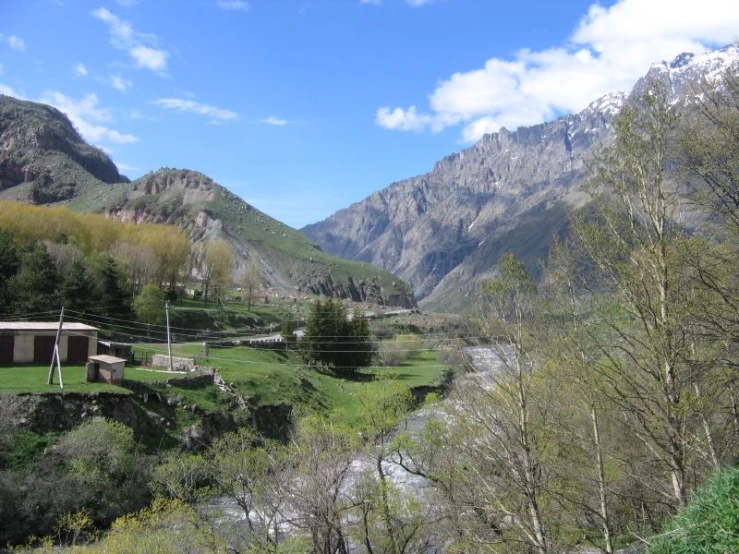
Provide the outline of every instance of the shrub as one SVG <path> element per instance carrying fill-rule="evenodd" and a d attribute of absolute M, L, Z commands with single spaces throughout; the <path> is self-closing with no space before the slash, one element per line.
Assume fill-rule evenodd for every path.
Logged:
<path fill-rule="evenodd" d="M 732 553 L 739 552 L 739 468 L 732 468 L 715 475 L 705 487 L 694 495 L 687 507 L 677 514 L 660 535 L 656 536 L 645 554 L 699 554 Z"/>

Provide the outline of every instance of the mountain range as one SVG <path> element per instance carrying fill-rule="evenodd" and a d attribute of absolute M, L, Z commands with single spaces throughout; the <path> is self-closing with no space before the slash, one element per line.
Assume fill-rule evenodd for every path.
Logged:
<path fill-rule="evenodd" d="M 86 143 L 65 115 L 53 107 L 0 95 L 0 199 L 15 200 L 37 204 L 63 204 L 76 211 L 103 213 L 120 220 L 138 222 L 144 221 L 177 225 L 186 230 L 194 244 L 221 238 L 229 242 L 235 255 L 237 266 L 234 276 L 248 264 L 258 263 L 267 285 L 282 292 L 320 294 L 391 306 L 410 308 L 417 304 L 408 284 L 390 273 L 366 263 L 344 260 L 326 253 L 315 243 L 298 232 L 261 212 L 203 174 L 186 169 L 161 168 L 132 182 L 120 173 L 113 162 L 104 152 Z"/>
<path fill-rule="evenodd" d="M 673 103 L 686 103 L 700 97 L 701 85 L 739 68 L 739 45 L 697 55 L 683 53 L 670 62 L 655 63 L 628 93 L 611 93 L 596 100 L 579 113 L 562 116 L 548 123 L 488 134 L 471 147 L 442 159 L 426 174 L 396 182 L 324 220 L 296 231 L 254 208 L 206 176 L 193 170 L 164 168 L 130 182 L 104 152 L 86 143 L 64 114 L 52 107 L 0 95 L 0 198 L 43 204 L 64 204 L 77 211 L 102 213 L 126 221 L 149 221 L 178 225 L 187 231 L 194 243 L 222 238 L 230 242 L 240 268 L 257 260 L 268 285 L 279 290 L 329 295 L 394 306 L 414 307 L 418 297 L 422 307 L 438 311 L 458 311 L 471 303 L 480 281 L 493 275 L 496 262 L 505 251 L 514 251 L 534 272 L 547 256 L 553 236 L 566 234 L 572 214 L 592 201 L 583 188 L 587 158 L 613 135 L 612 120 L 630 95 L 639 95 L 650 81 L 662 81 Z"/>
<path fill-rule="evenodd" d="M 328 252 L 344 258 L 370 263 L 394 273 L 411 284 L 423 308 L 445 311 L 457 311 L 469 304 L 480 281 L 493 275 L 494 266 L 503 252 L 513 251 L 534 271 L 546 257 L 553 237 L 566 233 L 572 212 L 587 206 L 591 199 L 582 187 L 586 171 L 585 162 L 597 147 L 613 135 L 612 120 L 629 95 L 638 95 L 648 83 L 657 80 L 664 84 L 672 103 L 687 102 L 699 95 L 703 79 L 711 81 L 722 77 L 727 70 L 735 71 L 739 62 L 739 46 L 732 46 L 700 55 L 683 53 L 672 61 L 654 64 L 629 93 L 613 93 L 596 100 L 579 113 L 562 116 L 553 121 L 512 131 L 502 128 L 497 133 L 487 134 L 473 146 L 436 162 L 431 172 L 394 183 L 320 222 L 304 227 L 301 231 Z"/>

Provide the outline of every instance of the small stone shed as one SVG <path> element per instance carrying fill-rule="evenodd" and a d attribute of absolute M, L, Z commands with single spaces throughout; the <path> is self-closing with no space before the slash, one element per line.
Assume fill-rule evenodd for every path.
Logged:
<path fill-rule="evenodd" d="M 0 322 L 0 364 L 27 363 L 49 364 L 52 358 L 55 339 L 58 327 L 58 322 Z M 80 323 L 64 322 L 59 344 L 59 353 L 61 362 L 72 363 L 85 363 L 89 356 L 97 354 L 97 344 L 98 328 Z"/>
<path fill-rule="evenodd" d="M 109 355 L 95 355 L 89 357 L 86 367 L 86 381 L 89 382 L 103 381 L 109 383 L 121 383 L 124 377 L 125 359 Z"/>

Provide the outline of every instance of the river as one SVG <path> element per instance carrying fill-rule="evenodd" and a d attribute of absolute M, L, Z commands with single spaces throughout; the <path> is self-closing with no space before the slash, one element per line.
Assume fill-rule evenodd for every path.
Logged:
<path fill-rule="evenodd" d="M 379 445 L 375 451 L 356 456 L 348 464 L 347 470 L 342 477 L 338 498 L 348 505 L 356 504 L 356 492 L 361 480 L 372 474 L 376 480 L 378 456 L 382 457 L 381 467 L 389 482 L 401 492 L 401 497 L 411 499 L 416 506 L 424 506 L 427 511 L 424 517 L 435 517 L 434 487 L 426 478 L 406 471 L 401 465 L 397 454 L 388 456 L 386 452 L 381 452 Z M 468 347 L 463 350 L 473 368 L 472 372 L 459 376 L 457 380 L 474 380 L 475 384 L 485 387 L 492 386 L 495 374 L 499 371 L 502 363 L 495 350 L 488 347 Z M 452 399 L 442 399 L 439 403 L 416 410 L 405 418 L 396 433 L 401 431 L 415 437 L 422 431 L 431 418 L 450 418 Z M 231 527 L 246 524 L 247 515 L 234 499 L 227 496 L 220 496 L 213 499 L 207 504 L 206 511 L 216 518 L 220 525 Z M 271 534 L 286 536 L 296 531 L 297 513 L 290 509 L 288 500 L 273 521 Z M 267 514 L 251 511 L 250 518 L 254 520 L 268 520 Z M 442 552 L 444 547 L 430 544 L 426 552 Z M 350 552 L 361 550 L 350 545 Z"/>

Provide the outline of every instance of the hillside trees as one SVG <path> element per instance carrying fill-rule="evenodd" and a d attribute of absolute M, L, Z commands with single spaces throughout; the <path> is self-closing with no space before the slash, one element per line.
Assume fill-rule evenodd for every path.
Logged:
<path fill-rule="evenodd" d="M 490 341 L 483 347 L 496 368 L 487 377 L 468 381 L 459 389 L 460 399 L 452 413 L 451 437 L 459 459 L 451 463 L 465 467 L 465 472 L 450 468 L 445 472 L 452 480 L 445 489 L 454 491 L 452 501 L 460 512 L 467 512 L 474 516 L 461 523 L 462 535 L 469 548 L 479 548 L 482 543 L 524 544 L 533 551 L 544 554 L 552 550 L 553 521 L 546 521 L 555 514 L 547 511 L 549 474 L 543 460 L 548 449 L 547 432 L 549 409 L 546 398 L 540 396 L 536 386 L 537 373 L 542 366 L 543 358 L 536 346 L 539 339 L 534 332 L 539 302 L 536 284 L 520 260 L 508 252 L 499 264 L 500 278 L 483 284 L 484 306 L 479 315 L 479 324 Z"/>
<path fill-rule="evenodd" d="M 324 301 L 317 299 L 312 306 L 304 336 L 301 343 L 304 353 L 310 361 L 340 373 L 354 373 L 356 369 L 370 365 L 374 354 L 374 346 L 372 342 L 369 327 L 365 318 L 355 309 L 350 322 L 341 301 L 331 299 Z"/>
<path fill-rule="evenodd" d="M 202 243 L 199 248 L 199 254 L 198 265 L 202 276 L 202 280 L 204 288 L 204 304 L 207 305 L 210 296 L 213 295 L 219 300 L 223 289 L 229 285 L 234 264 L 232 249 L 228 242 L 221 240 L 216 240 L 211 242 Z"/>
<path fill-rule="evenodd" d="M 246 295 L 247 303 L 247 309 L 250 310 L 254 299 L 254 296 L 262 286 L 264 282 L 264 277 L 262 273 L 260 260 L 255 257 L 250 260 L 240 271 L 238 277 L 238 282 Z"/>
<path fill-rule="evenodd" d="M 708 399 L 716 369 L 714 345 L 704 340 L 700 329 L 693 317 L 696 307 L 711 301 L 712 292 L 701 286 L 690 264 L 705 246 L 701 239 L 685 237 L 680 230 L 682 200 L 677 185 L 668 177 L 667 170 L 673 155 L 677 115 L 667 102 L 663 91 L 656 85 L 635 103 L 625 106 L 615 122 L 616 140 L 612 148 L 594 161 L 592 178 L 611 195 L 612 202 L 598 201 L 595 222 L 579 221 L 574 227 L 583 261 L 594 265 L 597 284 L 607 294 L 593 297 L 592 309 L 597 326 L 591 327 L 590 340 L 602 358 L 592 367 L 607 381 L 607 395 L 626 412 L 635 435 L 651 453 L 651 463 L 662 467 L 669 479 L 662 494 L 676 506 L 684 507 L 689 487 L 688 476 L 703 475 L 716 461 L 714 445 L 718 428 L 697 424 L 705 418 L 701 408 L 715 403 L 719 398 Z M 714 455 L 704 455 L 714 449 Z"/>
<path fill-rule="evenodd" d="M 12 300 L 10 284 L 10 280 L 17 273 L 20 263 L 20 256 L 11 233 L 4 229 L 0 229 L 0 313 L 7 313 Z"/>
<path fill-rule="evenodd" d="M 138 320 L 149 325 L 163 325 L 165 321 L 164 307 L 165 301 L 164 295 L 160 288 L 152 284 L 148 284 L 143 289 L 140 295 L 136 297 L 133 304 Z"/>
<path fill-rule="evenodd" d="M 56 310 L 60 307 L 59 288 L 59 275 L 53 262 L 42 243 L 34 243 L 21 250 L 20 265 L 16 274 L 11 278 L 9 286 L 12 295 L 15 312 L 26 313 L 42 312 Z"/>
<path fill-rule="evenodd" d="M 74 250 L 86 257 L 106 254 L 114 257 L 127 266 L 134 289 L 137 293 L 145 284 L 152 282 L 162 286 L 166 284 L 173 288 L 182 272 L 187 268 L 191 244 L 185 232 L 177 227 L 147 223 L 126 223 L 98 214 L 80 214 L 72 212 L 66 208 L 33 206 L 16 202 L 0 201 L 0 228 L 9 231 L 17 244 L 46 241 L 55 246 L 49 250 L 59 263 Z M 68 266 L 79 258 L 69 259 Z"/>
<path fill-rule="evenodd" d="M 694 187 L 689 198 L 706 211 L 706 226 L 723 241 L 702 251 L 702 256 L 689 260 L 690 265 L 701 285 L 715 293 L 718 301 L 695 311 L 694 316 L 711 335 L 725 343 L 735 354 L 739 345 L 739 319 L 735 316 L 739 309 L 739 263 L 739 244 L 736 239 L 739 234 L 739 65 L 735 64 L 715 83 L 705 82 L 697 107 L 684 124 L 679 137 L 681 168 Z M 727 356 L 727 361 L 737 356 Z"/>

